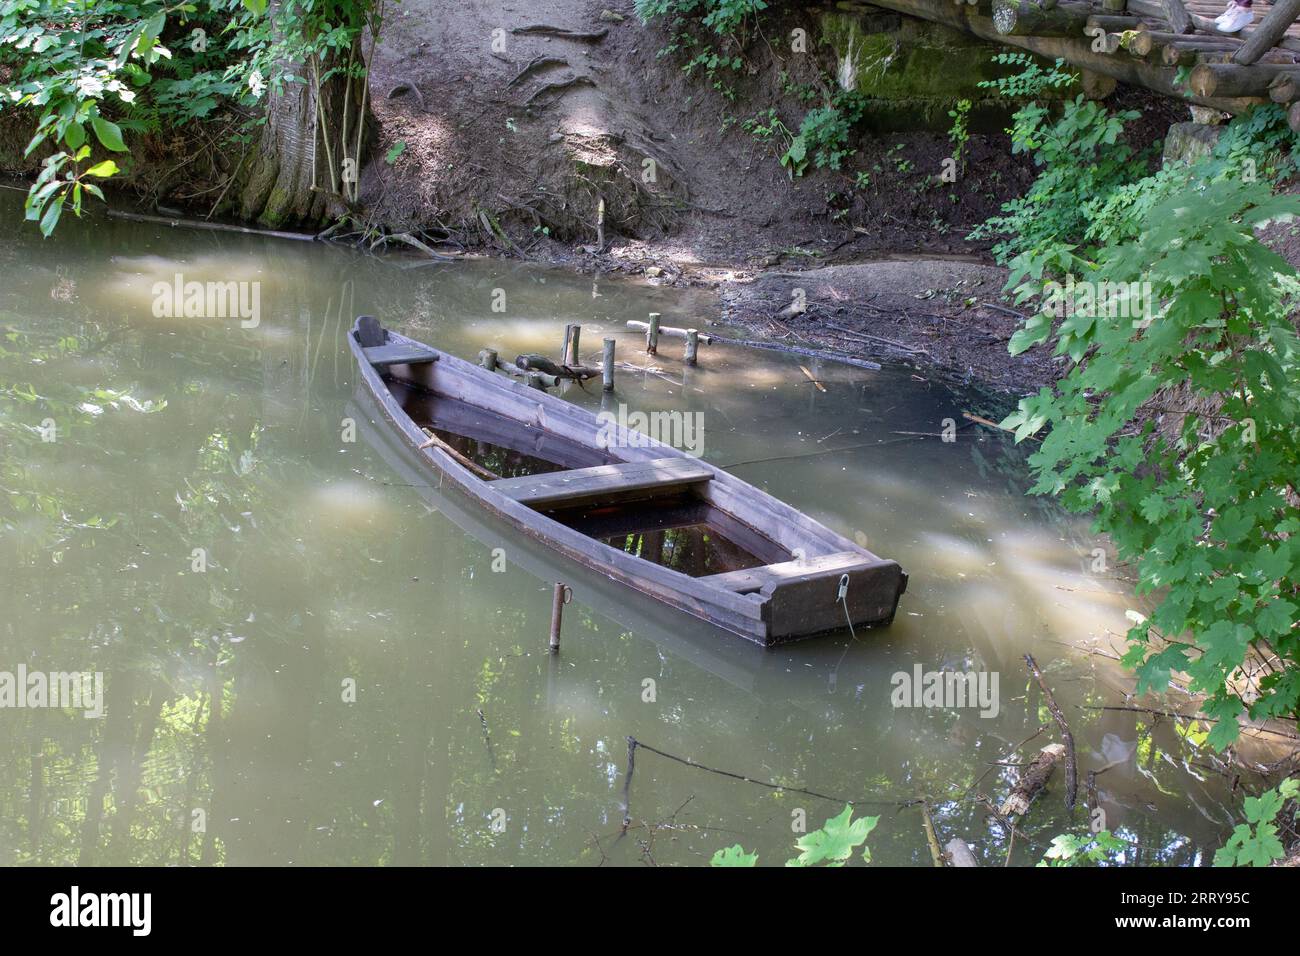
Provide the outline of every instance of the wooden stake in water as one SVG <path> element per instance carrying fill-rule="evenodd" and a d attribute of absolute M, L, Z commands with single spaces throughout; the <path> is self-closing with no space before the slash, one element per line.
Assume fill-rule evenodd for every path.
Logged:
<path fill-rule="evenodd" d="M 687 330 L 685 358 L 685 364 L 694 366 L 697 362 L 697 357 L 699 341 L 699 334 L 698 330 L 692 328 Z"/>
<path fill-rule="evenodd" d="M 568 324 L 565 328 L 564 348 L 562 352 L 562 363 L 569 365 L 579 365 L 579 343 L 581 328 L 580 324 Z"/>
<path fill-rule="evenodd" d="M 552 654 L 558 653 L 560 645 L 560 638 L 562 623 L 562 614 L 564 605 L 571 602 L 573 593 L 571 588 L 563 583 L 557 582 L 554 587 L 553 605 L 549 643 L 549 649 Z"/>
<path fill-rule="evenodd" d="M 649 313 L 649 320 L 646 338 L 646 350 L 648 354 L 656 354 L 660 323 L 661 313 Z"/>
<path fill-rule="evenodd" d="M 603 343 L 602 370 L 603 388 L 604 392 L 612 392 L 614 388 L 614 361 L 616 340 L 612 338 L 604 338 Z"/>

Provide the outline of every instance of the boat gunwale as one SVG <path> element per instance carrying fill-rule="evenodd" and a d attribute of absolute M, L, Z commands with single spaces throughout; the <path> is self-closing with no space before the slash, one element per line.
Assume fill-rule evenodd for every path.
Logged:
<path fill-rule="evenodd" d="M 645 591 L 638 577 L 658 586 L 651 594 L 666 600 L 678 595 L 677 606 L 737 634 L 767 644 L 766 601 L 713 585 L 697 584 L 697 579 L 622 551 L 575 530 L 491 488 L 491 483 L 479 478 L 436 446 L 420 449 L 426 437 L 397 403 L 379 372 L 365 360 L 354 335 L 349 335 L 349 344 L 358 360 L 361 374 L 387 416 L 396 424 L 408 444 L 463 491 L 532 537 L 537 538 L 573 560 L 636 589 Z M 517 389 L 530 399 L 549 398 L 526 386 L 502 379 L 491 384 L 509 389 Z M 709 613 L 709 608 L 693 606 L 697 603 L 712 604 L 716 610 L 739 616 L 751 626 L 743 630 L 729 624 L 726 614 Z M 439 355 L 438 364 L 448 359 L 478 369 L 435 348 Z M 453 375 L 462 371 L 453 367 Z"/>
<path fill-rule="evenodd" d="M 614 422 L 603 422 L 588 410 L 502 376 L 387 328 L 388 339 L 417 346 L 436 354 L 438 360 L 416 366 L 389 366 L 381 372 L 366 359 L 355 324 L 346 337 L 365 384 L 378 404 L 412 449 L 466 494 L 520 530 L 580 564 L 730 632 L 769 647 L 792 636 L 771 634 L 771 593 L 741 593 L 630 554 L 576 530 L 495 489 L 437 446 L 420 448 L 426 437 L 393 395 L 384 372 L 406 386 L 428 389 L 432 394 L 491 411 L 527 427 L 540 428 L 626 463 L 667 457 L 690 458 L 710 470 L 711 478 L 700 485 L 700 499 L 788 551 L 803 549 L 806 559 L 847 550 L 859 554 L 867 565 L 896 565 L 834 532 L 806 514 L 708 462 Z M 535 422 L 526 421 L 512 409 L 490 406 L 481 399 L 446 391 L 447 379 L 469 384 L 470 390 L 485 389 L 536 408 Z M 788 533 L 780 537 L 763 530 L 726 503 L 742 500 L 744 505 L 763 512 Z M 431 383 L 396 375 L 396 369 L 431 367 Z M 594 440 L 602 429 L 613 429 L 614 443 L 604 447 Z M 567 426 L 557 430 L 556 417 Z"/>

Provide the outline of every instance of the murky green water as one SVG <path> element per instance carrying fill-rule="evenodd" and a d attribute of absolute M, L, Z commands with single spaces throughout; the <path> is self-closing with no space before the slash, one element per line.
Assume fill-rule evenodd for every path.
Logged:
<path fill-rule="evenodd" d="M 472 358 L 482 346 L 558 354 L 564 322 L 583 322 L 584 353 L 616 334 L 621 359 L 648 364 L 623 322 L 660 310 L 666 324 L 704 324 L 709 299 L 497 261 L 413 268 L 311 245 L 99 222 L 66 224 L 49 242 L 19 225 L 17 202 L 0 202 L 0 671 L 103 671 L 106 717 L 91 720 L 70 709 L 0 709 L 0 863 L 456 864 L 704 864 L 718 847 L 740 842 L 770 864 L 792 857 L 792 816 L 802 809 L 814 829 L 843 803 L 724 778 L 640 749 L 629 794 L 632 826 L 620 840 L 628 738 L 736 774 L 857 801 L 882 818 L 869 843 L 877 864 L 930 865 L 919 811 L 889 804 L 928 797 L 941 841 L 963 836 L 988 863 L 1002 863 L 1007 843 L 973 796 L 1004 797 L 1016 771 L 995 763 L 1049 719 L 1019 655 L 1034 652 L 1072 721 L 1083 771 L 1113 765 L 1097 778 L 1109 825 L 1137 843 L 1129 861 L 1190 863 L 1222 843 L 1236 799 L 1174 724 L 1130 712 L 1082 710 L 1080 704 L 1119 704 L 1125 683 L 1111 659 L 1132 600 L 1114 572 L 1093 572 L 1095 541 L 1039 503 L 1024 499 L 1021 456 L 998 435 L 963 427 L 952 444 L 932 436 L 972 400 L 899 371 L 810 366 L 824 394 L 788 358 L 712 345 L 683 383 L 678 344 L 662 348 L 662 375 L 620 372 L 618 399 L 630 409 L 701 411 L 705 456 L 904 565 L 912 577 L 894 626 L 768 652 L 695 624 L 529 548 L 460 500 L 444 499 L 369 427 L 343 337 L 355 314 L 369 311 L 399 330 Z M 155 318 L 152 287 L 180 272 L 190 281 L 260 281 L 260 325 L 243 329 L 238 319 Z M 893 708 L 891 674 L 974 668 L 1000 674 L 999 711 Z M 1031 810 L 1012 862 L 1029 865 L 1069 822 L 1057 783 Z M 545 653 L 553 581 L 575 586 L 558 660 Z M 599 387 L 565 397 L 598 408 Z M 493 289 L 505 290 L 506 312 L 493 312 Z M 360 423 L 356 442 L 344 440 L 348 418 Z"/>

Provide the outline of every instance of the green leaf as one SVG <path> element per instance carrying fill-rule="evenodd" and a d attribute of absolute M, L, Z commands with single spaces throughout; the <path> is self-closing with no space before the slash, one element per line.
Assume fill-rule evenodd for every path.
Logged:
<path fill-rule="evenodd" d="M 102 178 L 106 178 L 114 175 L 120 170 L 113 160 L 105 160 L 86 170 L 86 175 Z"/>
<path fill-rule="evenodd" d="M 750 854 L 745 851 L 741 845 L 738 844 L 716 851 L 710 861 L 710 865 L 714 867 L 755 867 L 758 857 L 757 853 Z"/>
<path fill-rule="evenodd" d="M 842 813 L 828 820 L 822 829 L 809 833 L 796 842 L 796 847 L 802 851 L 799 857 L 788 862 L 788 866 L 809 866 L 823 862 L 833 866 L 840 866 L 851 857 L 854 849 L 864 843 L 878 822 L 879 817 L 864 817 L 851 822 L 853 810 L 852 805 L 847 805 Z"/>
<path fill-rule="evenodd" d="M 1277 827 L 1269 822 L 1258 826 L 1254 837 L 1246 841 L 1238 852 L 1237 861 L 1239 865 L 1268 866 L 1275 860 L 1280 859 L 1285 855 L 1285 851 L 1277 836 Z"/>
<path fill-rule="evenodd" d="M 75 152 L 82 147 L 85 142 L 86 134 L 83 126 L 79 123 L 70 123 L 64 133 L 64 141 L 67 146 Z"/>
<path fill-rule="evenodd" d="M 45 238 L 51 235 L 61 216 L 64 198 L 66 194 L 66 190 L 49 204 L 40 221 L 39 228 Z"/>
<path fill-rule="evenodd" d="M 124 144 L 120 127 L 114 123 L 97 116 L 92 118 L 92 125 L 99 142 L 107 149 L 119 152 L 124 152 L 128 149 Z"/>

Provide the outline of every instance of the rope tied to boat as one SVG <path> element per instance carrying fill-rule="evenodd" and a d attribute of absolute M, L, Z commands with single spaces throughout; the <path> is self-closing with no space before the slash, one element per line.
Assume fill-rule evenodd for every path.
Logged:
<path fill-rule="evenodd" d="M 849 648 L 856 642 L 856 634 L 850 612 L 847 603 L 847 595 L 850 582 L 849 574 L 845 572 L 839 579 L 836 599 L 842 604 L 851 637 L 830 675 L 829 686 L 831 693 L 835 692 L 837 685 L 838 671 L 848 653 Z"/>
<path fill-rule="evenodd" d="M 850 576 L 846 571 L 839 580 L 837 598 L 841 603 L 844 609 L 847 623 L 851 633 L 851 641 L 856 640 L 856 636 L 850 612 L 847 603 L 847 595 L 850 582 Z"/>

